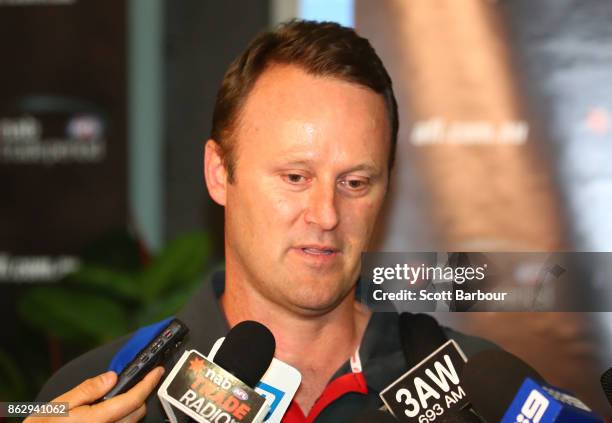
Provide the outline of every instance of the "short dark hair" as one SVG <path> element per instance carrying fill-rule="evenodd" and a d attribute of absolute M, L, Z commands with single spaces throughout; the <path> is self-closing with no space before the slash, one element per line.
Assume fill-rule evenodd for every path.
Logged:
<path fill-rule="evenodd" d="M 308 73 L 318 76 L 328 76 L 367 87 L 382 95 L 387 109 L 391 130 L 391 148 L 388 165 L 389 172 L 394 164 L 399 124 L 398 119 L 397 103 L 393 92 L 391 79 L 382 62 L 367 39 L 361 37 L 351 28 L 344 27 L 336 23 L 299 20 L 293 20 L 278 26 L 275 30 L 261 33 L 252 41 L 244 52 L 231 63 L 225 74 L 218 92 L 214 109 L 211 136 L 220 145 L 229 181 L 233 182 L 235 167 L 235 151 L 230 140 L 239 113 L 256 81 L 268 66 L 275 64 L 297 65 Z"/>

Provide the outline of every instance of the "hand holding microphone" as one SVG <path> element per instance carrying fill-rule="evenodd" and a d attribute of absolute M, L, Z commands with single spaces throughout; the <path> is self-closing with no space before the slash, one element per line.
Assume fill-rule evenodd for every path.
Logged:
<path fill-rule="evenodd" d="M 161 363 L 171 350 L 171 345 L 180 340 L 187 330 L 182 323 L 175 319 L 148 343 L 124 368 L 119 378 L 115 372 L 110 371 L 85 381 L 71 390 L 54 399 L 53 402 L 68 402 L 69 416 L 65 418 L 29 417 L 26 422 L 47 422 L 51 423 L 72 422 L 108 423 L 113 422 L 136 422 L 146 415 L 145 401 L 159 383 L 164 371 L 163 367 L 152 367 Z M 216 353 L 214 362 L 209 362 L 211 368 L 215 365 L 216 373 L 208 379 L 203 372 L 192 385 L 199 392 L 190 392 L 184 399 L 191 399 L 192 411 L 203 398 L 198 398 L 198 393 L 219 404 L 214 417 L 219 417 L 222 412 L 228 412 L 239 421 L 259 421 L 251 418 L 249 409 L 255 401 L 254 413 L 262 419 L 268 406 L 263 397 L 252 389 L 259 381 L 270 365 L 275 351 L 275 340 L 270 331 L 264 326 L 256 322 L 248 321 L 236 325 L 228 334 Z M 180 360 L 162 385 L 181 384 L 181 379 L 188 374 L 179 371 Z M 243 387 L 226 393 L 223 389 L 230 379 Z M 207 359 L 196 351 L 188 351 L 183 355 L 192 354 L 198 361 Z M 241 401 L 248 390 L 252 401 Z M 206 418 L 195 416 L 197 421 L 208 422 Z M 181 330 L 173 330 L 178 322 Z M 162 399 L 162 404 L 168 414 L 168 409 Z M 170 411 L 171 419 L 175 415 Z"/>
<path fill-rule="evenodd" d="M 68 402 L 69 417 L 29 417 L 23 422 L 28 423 L 102 423 L 121 422 L 129 423 L 139 421 L 146 413 L 145 401 L 158 384 L 164 372 L 163 367 L 157 367 L 151 371 L 138 383 L 128 391 L 106 401 L 94 404 L 112 389 L 117 381 L 117 374 L 110 371 L 86 380 L 71 390 L 52 400 L 52 402 Z"/>

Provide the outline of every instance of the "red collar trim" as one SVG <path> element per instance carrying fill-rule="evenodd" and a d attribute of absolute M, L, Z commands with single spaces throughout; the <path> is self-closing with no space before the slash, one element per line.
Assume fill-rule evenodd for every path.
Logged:
<path fill-rule="evenodd" d="M 368 391 L 365 379 L 361 372 L 356 372 L 343 375 L 337 378 L 327 385 L 320 397 L 317 400 L 306 417 L 296 401 L 292 401 L 282 420 L 283 423 L 312 423 L 325 408 L 342 396 L 348 393 L 353 392 L 364 394 L 368 394 Z"/>

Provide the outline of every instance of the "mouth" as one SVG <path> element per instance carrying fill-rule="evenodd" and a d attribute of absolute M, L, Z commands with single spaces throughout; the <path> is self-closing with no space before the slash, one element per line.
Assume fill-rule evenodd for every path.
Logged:
<path fill-rule="evenodd" d="M 336 254 L 340 252 L 340 250 L 334 246 L 330 245 L 318 244 L 303 244 L 305 245 L 300 245 L 295 248 L 306 254 L 321 256 L 330 256 Z"/>
<path fill-rule="evenodd" d="M 320 248 L 304 247 L 300 247 L 301 250 L 305 253 L 315 255 L 327 255 L 327 256 L 335 254 L 338 250 L 331 248 Z"/>
<path fill-rule="evenodd" d="M 340 249 L 332 245 L 318 244 L 303 244 L 303 245 L 294 246 L 294 250 L 299 253 L 299 255 L 306 259 L 310 261 L 314 260 L 317 263 L 326 263 L 334 260 L 340 255 L 341 251 Z"/>

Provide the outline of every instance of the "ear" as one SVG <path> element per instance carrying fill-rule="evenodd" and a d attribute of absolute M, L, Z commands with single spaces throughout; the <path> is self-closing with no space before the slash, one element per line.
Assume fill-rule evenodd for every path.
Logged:
<path fill-rule="evenodd" d="M 223 163 L 221 147 L 214 140 L 210 139 L 206 142 L 204 156 L 204 172 L 205 182 L 209 193 L 212 199 L 221 206 L 225 206 L 226 202 L 227 174 L 225 167 Z"/>

